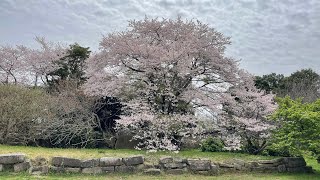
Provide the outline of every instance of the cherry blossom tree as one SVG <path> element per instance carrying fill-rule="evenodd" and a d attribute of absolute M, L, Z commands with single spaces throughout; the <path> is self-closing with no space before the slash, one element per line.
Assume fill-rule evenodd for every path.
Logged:
<path fill-rule="evenodd" d="M 116 96 L 121 97 L 122 101 L 126 102 L 130 110 L 119 122 L 119 127 L 127 127 L 138 126 L 143 127 L 146 131 L 136 128 L 135 134 L 144 140 L 147 149 L 157 148 L 174 150 L 179 148 L 179 138 L 187 134 L 201 134 L 201 130 L 196 130 L 197 133 L 191 132 L 195 129 L 202 127 L 204 123 L 200 123 L 194 115 L 195 108 L 204 107 L 215 112 L 219 110 L 222 99 L 221 93 L 226 91 L 220 86 L 226 83 L 233 85 L 238 81 L 238 65 L 236 61 L 226 57 L 224 53 L 226 46 L 230 44 L 229 38 L 225 37 L 214 29 L 198 21 L 184 21 L 180 18 L 173 20 L 146 19 L 138 21 L 130 21 L 127 31 L 110 34 L 104 37 L 100 44 L 101 52 L 90 58 L 89 79 L 84 88 L 87 93 L 91 95 Z"/>
<path fill-rule="evenodd" d="M 35 39 L 38 44 L 40 45 L 40 49 L 33 49 L 30 51 L 28 61 L 29 69 L 31 73 L 34 77 L 34 84 L 36 87 L 40 78 L 42 83 L 46 85 L 50 79 L 51 78 L 49 74 L 59 68 L 59 66 L 56 62 L 60 60 L 66 54 L 67 48 L 59 43 L 50 42 L 48 41 L 43 37 L 36 37 Z"/>
<path fill-rule="evenodd" d="M 12 46 L 0 46 L 0 79 L 2 83 L 6 84 L 10 83 L 19 84 L 34 84 L 36 87 L 40 78 L 45 85 L 49 78 L 48 74 L 58 68 L 58 65 L 54 62 L 58 61 L 62 57 L 63 57 L 66 51 L 66 48 L 58 43 L 49 42 L 44 39 L 46 38 L 39 37 L 34 38 L 40 45 L 40 49 L 34 49 L 28 48 L 22 45 Z"/>
<path fill-rule="evenodd" d="M 224 94 L 223 108 L 225 112 L 224 114 L 221 114 L 222 119 L 220 126 L 226 129 L 233 129 L 234 136 L 231 139 L 227 137 L 230 136 L 230 132 L 226 131 L 224 135 L 227 140 L 232 146 L 227 145 L 227 149 L 239 149 L 242 145 L 242 149 L 248 152 L 248 153 L 257 154 L 263 150 L 267 145 L 268 140 L 270 136 L 271 130 L 276 127 L 273 122 L 268 120 L 267 117 L 273 113 L 276 110 L 277 106 L 274 100 L 275 95 L 271 94 L 267 94 L 265 91 L 257 89 L 254 84 L 254 77 L 245 71 L 241 71 L 241 73 L 239 73 L 241 81 L 236 85 L 229 89 L 230 93 Z M 235 140 L 238 143 L 232 144 Z M 236 136 L 240 137 L 240 140 L 236 138 Z"/>
<path fill-rule="evenodd" d="M 15 47 L 11 46 L 0 46 L 0 81 L 4 84 L 12 83 L 16 84 L 24 80 L 26 80 L 22 78 L 24 77 L 23 72 L 27 65 L 27 55 L 29 50 L 26 46 L 19 45 Z"/>

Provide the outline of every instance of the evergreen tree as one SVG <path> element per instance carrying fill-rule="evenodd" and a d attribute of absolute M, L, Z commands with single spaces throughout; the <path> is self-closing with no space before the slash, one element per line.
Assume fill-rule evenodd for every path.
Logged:
<path fill-rule="evenodd" d="M 87 78 L 84 71 L 86 67 L 85 64 L 86 59 L 90 56 L 91 50 L 90 52 L 89 47 L 83 47 L 76 43 L 73 44 L 69 46 L 71 47 L 67 50 L 66 56 L 62 57 L 59 61 L 56 62 L 59 67 L 59 68 L 54 71 L 50 72 L 49 75 L 53 77 L 49 83 L 50 87 L 52 87 L 59 83 L 61 81 L 71 81 L 75 82 L 77 87 L 78 87 L 85 82 L 86 82 Z"/>

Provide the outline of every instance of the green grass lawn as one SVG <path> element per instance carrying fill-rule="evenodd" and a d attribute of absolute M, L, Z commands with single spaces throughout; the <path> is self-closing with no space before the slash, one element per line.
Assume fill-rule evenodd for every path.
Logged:
<path fill-rule="evenodd" d="M 248 174 L 240 173 L 226 174 L 215 176 L 208 176 L 191 174 L 177 175 L 170 175 L 148 176 L 140 174 L 117 174 L 95 175 L 71 174 L 50 174 L 46 176 L 31 176 L 25 173 L 25 174 L 22 173 L 18 174 L 0 173 L 0 180 L 18 180 L 29 179 L 33 180 L 44 179 L 56 180 L 56 179 L 79 180 L 92 180 L 90 179 L 97 180 L 150 180 L 148 179 L 155 180 L 179 180 L 183 179 L 194 180 L 320 180 L 320 174 L 286 174 L 270 173 L 266 174 L 260 173 L 252 173 Z"/>
<path fill-rule="evenodd" d="M 253 160 L 263 160 L 275 158 L 276 157 L 261 156 L 245 154 L 238 153 L 220 152 L 202 152 L 196 149 L 180 151 L 179 153 L 164 151 L 154 152 L 138 151 L 140 150 L 119 149 L 115 150 L 111 149 L 73 149 L 51 148 L 36 147 L 24 146 L 12 146 L 0 145 L 0 154 L 15 153 L 17 152 L 24 153 L 30 158 L 34 158 L 38 156 L 44 157 L 48 159 L 55 156 L 61 156 L 77 158 L 83 159 L 105 157 L 124 157 L 134 155 L 144 155 L 147 161 L 153 162 L 158 160 L 162 156 L 167 156 L 191 158 L 205 158 L 209 159 L 213 161 L 224 161 L 230 159 L 236 158 L 241 159 L 248 161 Z"/>
<path fill-rule="evenodd" d="M 160 157 L 166 155 L 190 158 L 206 158 L 215 161 L 226 161 L 233 158 L 242 159 L 247 161 L 254 160 L 271 159 L 277 157 L 260 156 L 237 153 L 217 152 L 202 152 L 197 149 L 180 151 L 179 153 L 169 152 L 163 152 L 149 153 L 145 151 L 131 150 L 120 149 L 116 150 L 104 149 L 71 149 L 49 148 L 36 147 L 16 146 L 10 146 L 0 145 L 0 154 L 15 153 L 19 152 L 24 153 L 30 158 L 34 158 L 40 156 L 50 159 L 54 156 L 62 156 L 78 158 L 82 159 L 104 157 L 122 157 L 141 154 L 145 156 L 147 161 L 154 162 Z M 100 180 L 104 179 L 127 180 L 136 179 L 140 180 L 155 179 L 166 179 L 170 180 L 179 179 L 189 179 L 202 180 L 207 179 L 228 180 L 235 179 L 244 180 L 267 179 L 277 179 L 281 180 L 292 179 L 296 180 L 303 179 L 303 180 L 316 179 L 320 180 L 320 165 L 310 156 L 306 155 L 305 158 L 308 165 L 313 167 L 316 170 L 316 174 L 297 174 L 263 173 L 239 173 L 225 174 L 217 176 L 207 176 L 190 174 L 180 175 L 171 175 L 149 176 L 138 174 L 111 174 L 95 176 L 91 175 L 75 174 L 50 174 L 47 176 L 31 176 L 26 173 L 21 173 L 17 174 L 6 172 L 0 173 L 0 180 L 5 179 L 71 179 L 79 179 L 83 180 L 88 179 L 95 179 Z"/>

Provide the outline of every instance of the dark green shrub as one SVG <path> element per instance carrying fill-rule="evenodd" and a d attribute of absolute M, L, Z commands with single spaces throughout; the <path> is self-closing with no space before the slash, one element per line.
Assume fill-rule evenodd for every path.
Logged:
<path fill-rule="evenodd" d="M 291 154 L 290 153 L 289 148 L 286 146 L 279 147 L 281 146 L 279 146 L 276 148 L 273 146 L 269 147 L 268 147 L 260 154 L 270 156 L 280 156 L 285 157 L 298 156 L 298 154 L 295 155 Z"/>
<path fill-rule="evenodd" d="M 221 139 L 217 138 L 214 138 L 210 137 L 205 140 L 201 142 L 200 147 L 202 152 L 219 152 L 223 151 L 224 145 L 223 141 Z"/>

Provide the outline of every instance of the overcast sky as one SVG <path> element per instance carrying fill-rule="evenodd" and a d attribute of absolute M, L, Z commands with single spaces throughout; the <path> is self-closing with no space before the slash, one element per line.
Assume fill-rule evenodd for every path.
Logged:
<path fill-rule="evenodd" d="M 58 41 L 66 43 L 72 43 L 77 42 L 84 46 L 90 46 L 94 51 L 98 49 L 102 35 L 115 31 L 125 30 L 129 19 L 143 19 L 145 15 L 152 17 L 176 18 L 179 14 L 182 18 L 197 19 L 208 24 L 232 39 L 232 45 L 227 48 L 227 55 L 237 59 L 241 59 L 241 67 L 246 69 L 250 72 L 258 75 L 267 74 L 272 72 L 288 74 L 302 68 L 311 68 L 320 73 L 320 0 L 0 0 L 0 45 L 9 44 L 22 44 L 35 47 L 34 36 L 44 36 L 51 41 Z"/>

